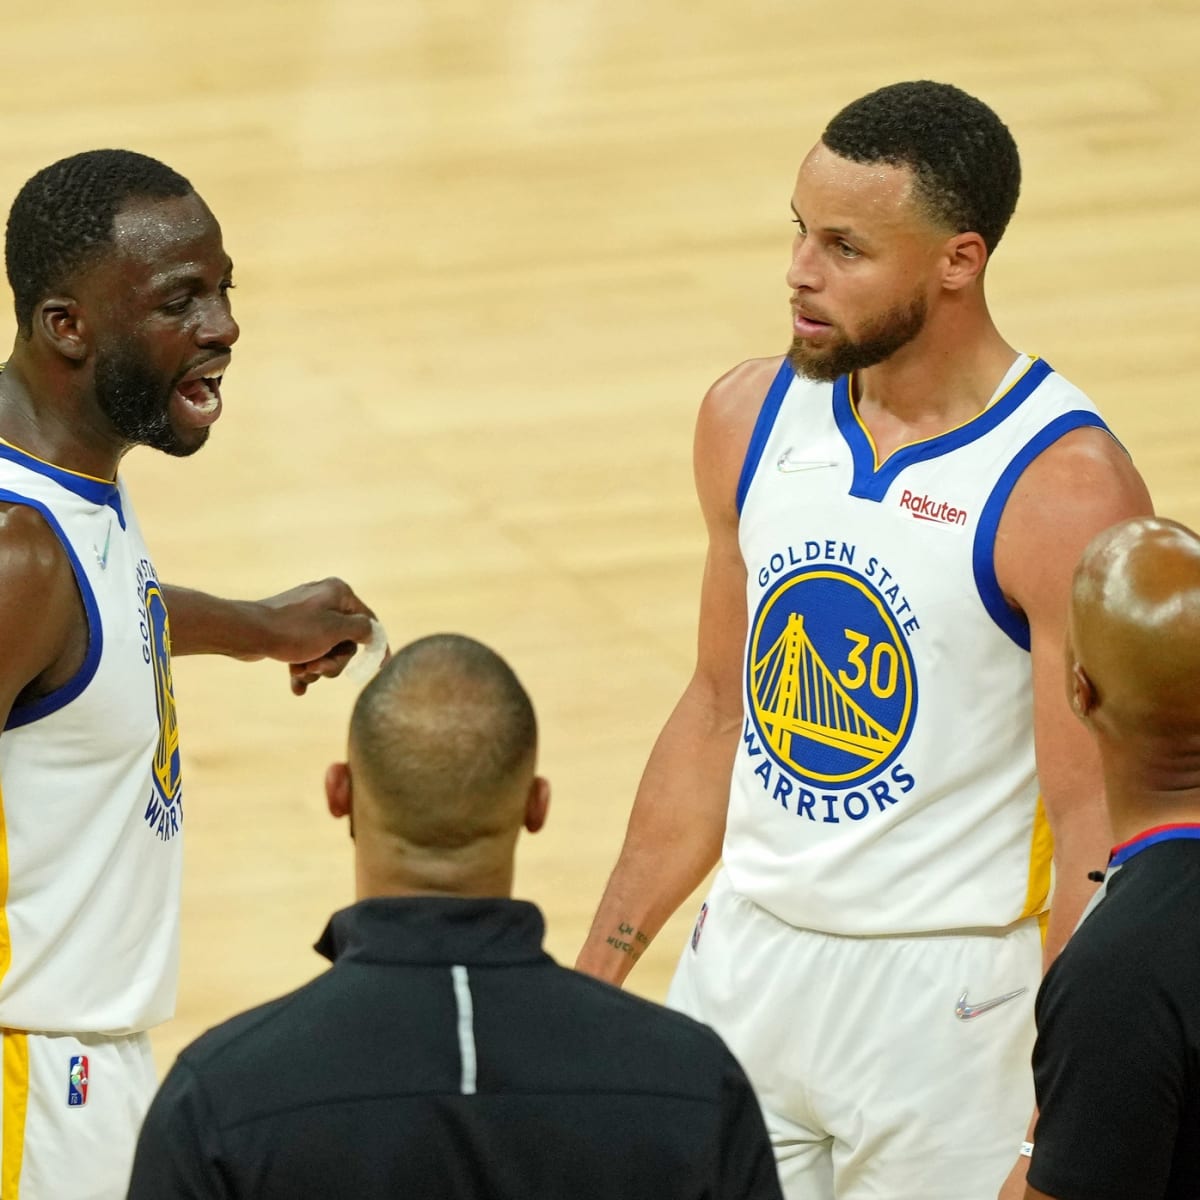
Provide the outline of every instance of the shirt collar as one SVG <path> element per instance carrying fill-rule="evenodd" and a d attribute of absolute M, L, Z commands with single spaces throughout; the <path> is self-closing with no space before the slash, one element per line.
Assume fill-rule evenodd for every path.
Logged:
<path fill-rule="evenodd" d="M 1109 860 L 1109 868 L 1120 866 L 1149 846 L 1171 840 L 1200 839 L 1200 823 L 1177 823 L 1153 827 L 1112 848 Z"/>
<path fill-rule="evenodd" d="M 539 909 L 531 903 L 500 898 L 421 897 L 369 898 L 334 914 L 314 948 L 333 962 L 351 961 L 430 965 L 465 963 L 500 965 L 552 961 L 542 948 L 545 922 Z"/>

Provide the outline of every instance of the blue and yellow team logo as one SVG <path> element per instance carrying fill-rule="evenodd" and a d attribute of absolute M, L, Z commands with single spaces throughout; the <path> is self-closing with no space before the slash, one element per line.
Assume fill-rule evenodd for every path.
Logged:
<path fill-rule="evenodd" d="M 913 727 L 917 704 L 915 672 L 909 647 L 884 598 L 865 579 L 845 567 L 825 564 L 800 569 L 778 580 L 762 600 L 752 621 L 747 659 L 747 687 L 750 715 L 766 748 L 779 765 L 799 779 L 817 785 L 848 785 L 886 767 L 902 749 Z"/>
<path fill-rule="evenodd" d="M 159 584 L 150 578 L 146 583 L 143 595 L 149 632 L 150 663 L 154 677 L 155 699 L 159 728 L 159 736 L 153 760 L 153 777 L 156 789 L 167 806 L 172 804 L 179 794 L 181 782 L 179 735 L 171 668 L 169 625 L 166 605 Z"/>

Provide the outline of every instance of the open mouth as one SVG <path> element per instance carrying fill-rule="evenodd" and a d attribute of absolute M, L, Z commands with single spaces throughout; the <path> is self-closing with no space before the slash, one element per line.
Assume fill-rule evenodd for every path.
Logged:
<path fill-rule="evenodd" d="M 830 324 L 806 315 L 797 310 L 793 310 L 793 328 L 795 333 L 800 336 L 809 336 L 822 333 L 830 328 Z"/>
<path fill-rule="evenodd" d="M 181 382 L 175 387 L 175 394 L 182 403 L 183 410 L 196 424 L 207 425 L 215 421 L 220 412 L 221 404 L 220 385 L 227 363 L 223 362 L 214 365 L 199 375 Z"/>

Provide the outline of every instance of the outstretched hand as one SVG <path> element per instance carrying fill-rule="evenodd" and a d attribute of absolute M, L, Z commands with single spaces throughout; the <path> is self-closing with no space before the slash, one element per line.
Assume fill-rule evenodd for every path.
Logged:
<path fill-rule="evenodd" d="M 289 663 L 291 691 L 302 696 L 311 684 L 322 678 L 339 676 L 360 646 L 371 638 L 373 613 L 344 581 L 333 577 L 304 584 L 258 602 L 266 616 L 269 635 L 267 657 Z"/>

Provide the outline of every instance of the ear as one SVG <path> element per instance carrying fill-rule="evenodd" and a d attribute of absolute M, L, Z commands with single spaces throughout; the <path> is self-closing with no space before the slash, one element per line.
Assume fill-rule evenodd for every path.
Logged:
<path fill-rule="evenodd" d="M 524 827 L 529 833 L 537 833 L 544 825 L 547 817 L 550 798 L 550 786 L 548 780 L 540 776 L 534 776 L 526 801 Z"/>
<path fill-rule="evenodd" d="M 349 764 L 345 762 L 335 762 L 328 767 L 325 774 L 325 791 L 329 810 L 332 816 L 339 819 L 350 815 L 352 811 L 352 783 Z"/>
<path fill-rule="evenodd" d="M 32 332 L 33 338 L 42 340 L 60 355 L 76 362 L 83 362 L 89 354 L 89 335 L 78 301 L 68 297 L 51 297 L 40 302 L 34 311 Z"/>
<path fill-rule="evenodd" d="M 1100 701 L 1095 686 L 1080 663 L 1074 662 L 1071 667 L 1071 706 L 1077 716 L 1087 722 Z"/>
<path fill-rule="evenodd" d="M 943 254 L 942 287 L 954 291 L 962 290 L 977 280 L 984 270 L 989 257 L 986 245 L 979 234 L 971 232 L 954 235 L 944 243 Z"/>

